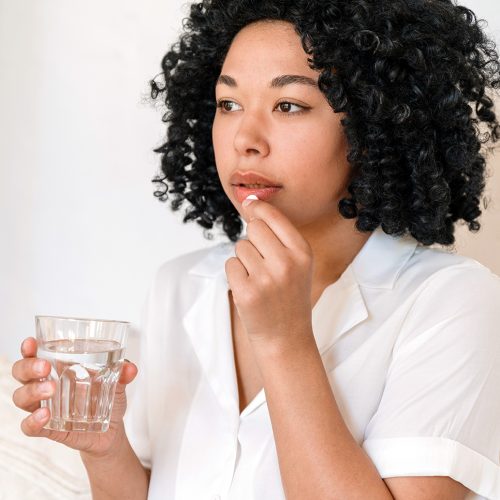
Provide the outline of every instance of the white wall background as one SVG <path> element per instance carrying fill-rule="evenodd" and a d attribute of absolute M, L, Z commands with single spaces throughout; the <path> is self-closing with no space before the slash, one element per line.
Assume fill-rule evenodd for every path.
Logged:
<path fill-rule="evenodd" d="M 174 213 L 152 195 L 155 188 L 151 181 L 158 171 L 159 157 L 151 150 L 159 144 L 165 131 L 160 112 L 141 103 L 143 94 L 148 92 L 148 80 L 158 73 L 161 57 L 181 31 L 181 21 L 188 13 L 189 3 L 178 0 L 109 1 L 27 0 L 0 0 L 0 316 L 3 322 L 0 337 L 0 354 L 17 360 L 21 339 L 34 334 L 34 314 L 68 315 L 127 320 L 137 329 L 142 304 L 154 271 L 163 261 L 185 252 L 212 245 L 225 238 L 218 229 L 214 230 L 214 241 L 205 240 L 201 226 L 182 223 L 183 210 Z M 494 201 L 480 235 L 470 237 L 466 232 L 460 240 L 463 250 L 500 274 L 500 235 L 498 231 L 500 188 L 489 192 Z M 469 0 L 464 3 L 489 22 L 488 31 L 500 39 L 500 21 L 495 14 L 496 0 Z M 136 335 L 134 331 L 129 342 L 133 353 Z M 482 253 L 485 243 L 489 253 Z"/>

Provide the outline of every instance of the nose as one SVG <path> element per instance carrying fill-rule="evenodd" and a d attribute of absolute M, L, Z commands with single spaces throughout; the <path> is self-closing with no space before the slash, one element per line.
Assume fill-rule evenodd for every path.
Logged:
<path fill-rule="evenodd" d="M 265 122 L 262 116 L 257 113 L 251 114 L 247 112 L 246 116 L 242 117 L 233 140 L 234 147 L 239 154 L 243 156 L 249 156 L 258 154 L 262 156 L 268 156 L 270 148 L 267 136 Z"/>

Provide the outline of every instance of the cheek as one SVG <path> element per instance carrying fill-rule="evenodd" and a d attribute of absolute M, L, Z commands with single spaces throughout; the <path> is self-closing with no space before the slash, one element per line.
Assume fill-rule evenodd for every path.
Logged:
<path fill-rule="evenodd" d="M 227 138 L 221 126 L 217 122 L 217 120 L 214 120 L 212 128 L 212 142 L 214 153 L 216 165 L 220 178 L 225 174 L 223 173 L 229 169 L 231 163 L 227 153 L 231 150 L 228 147 Z"/>
<path fill-rule="evenodd" d="M 347 152 L 345 136 L 339 128 L 339 124 L 330 120 L 324 126 L 304 127 L 299 131 L 284 135 L 280 142 L 280 158 L 286 159 L 288 170 L 286 177 L 295 185 L 300 184 L 305 190 L 312 189 L 316 192 L 325 192 L 334 193 L 344 184 L 349 172 L 346 156 Z"/>
<path fill-rule="evenodd" d="M 217 157 L 218 152 L 222 149 L 220 128 L 216 119 L 214 119 L 214 121 L 212 125 L 212 142 L 214 150 L 214 152 Z"/>
<path fill-rule="evenodd" d="M 316 140 L 310 139 L 311 143 L 315 145 L 314 150 L 320 172 L 319 176 L 325 180 L 325 188 L 336 196 L 343 192 L 350 173 L 350 167 L 347 158 L 347 141 L 340 123 L 340 118 L 336 117 L 328 122 L 323 129 L 323 133 L 317 135 Z"/>
<path fill-rule="evenodd" d="M 230 141 L 230 136 L 232 133 L 229 129 L 227 122 L 227 120 L 221 119 L 216 115 L 213 120 L 212 125 L 212 141 L 215 153 L 223 153 L 227 147 Z"/>

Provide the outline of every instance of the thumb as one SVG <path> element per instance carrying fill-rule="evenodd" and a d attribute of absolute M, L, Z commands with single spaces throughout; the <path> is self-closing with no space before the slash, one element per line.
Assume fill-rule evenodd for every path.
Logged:
<path fill-rule="evenodd" d="M 118 381 L 118 385 L 126 385 L 134 380 L 138 372 L 137 366 L 133 363 L 126 359 L 125 358 L 122 368 L 119 380 Z"/>

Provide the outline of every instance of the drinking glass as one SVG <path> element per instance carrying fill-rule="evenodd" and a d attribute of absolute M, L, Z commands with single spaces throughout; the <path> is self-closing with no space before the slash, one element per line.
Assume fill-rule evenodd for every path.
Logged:
<path fill-rule="evenodd" d="M 37 357 L 49 361 L 51 365 L 50 375 L 45 380 L 55 380 L 57 389 L 51 398 L 41 401 L 41 407 L 49 407 L 51 417 L 44 428 L 62 431 L 79 431 L 104 432 L 108 430 L 116 386 L 120 376 L 123 364 L 127 334 L 130 322 L 55 316 L 45 316 L 35 315 L 37 347 Z"/>

